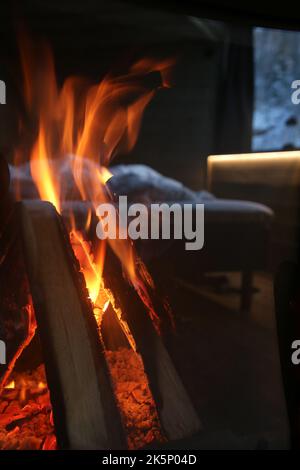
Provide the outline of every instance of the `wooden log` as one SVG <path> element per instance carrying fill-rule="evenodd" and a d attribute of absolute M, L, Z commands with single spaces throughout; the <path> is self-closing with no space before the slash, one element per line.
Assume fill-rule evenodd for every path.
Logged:
<path fill-rule="evenodd" d="M 34 334 L 34 330 L 31 322 L 35 318 L 31 318 L 27 309 L 30 296 L 19 234 L 19 227 L 16 217 L 16 213 L 12 195 L 9 193 L 10 183 L 10 177 L 9 168 L 6 160 L 0 153 L 0 338 L 5 341 L 6 349 L 6 363 L 0 365 L 0 391 L 7 381 L 12 370 L 27 370 L 38 366 L 42 360 L 41 351 L 38 334 Z"/>
<path fill-rule="evenodd" d="M 116 351 L 121 348 L 130 348 L 130 345 L 126 336 L 122 329 L 119 321 L 117 316 L 115 312 L 110 304 L 104 314 L 101 323 L 101 334 L 103 343 L 106 351 Z"/>
<path fill-rule="evenodd" d="M 37 201 L 28 201 L 24 203 L 17 203 L 21 221 L 21 230 L 28 274 L 42 347 L 53 409 L 55 429 L 59 447 L 66 449 L 108 449 L 124 448 L 125 442 L 121 421 L 113 393 L 101 342 L 98 335 L 96 323 L 83 278 L 69 242 L 69 237 L 54 207 L 49 203 Z"/>
<path fill-rule="evenodd" d="M 1 233 L 0 240 L 0 339 L 5 342 L 6 354 L 5 363 L 0 365 L 0 392 L 7 381 L 11 372 L 15 367 L 21 353 L 28 344 L 34 333 L 34 325 L 30 311 L 30 297 L 25 268 L 23 260 L 18 228 L 14 211 L 13 211 L 10 216 Z"/>
<path fill-rule="evenodd" d="M 196 434 L 201 428 L 201 424 L 196 412 L 179 377 L 170 357 L 161 339 L 157 333 L 143 303 L 133 288 L 124 278 L 120 261 L 108 246 L 103 275 L 105 285 L 113 293 L 117 306 L 121 307 L 123 318 L 128 324 L 137 346 L 137 351 L 141 355 L 150 386 L 157 408 L 162 428 L 168 440 L 176 440 Z"/>
<path fill-rule="evenodd" d="M 31 324 L 31 320 L 28 309 L 29 297 L 28 285 L 22 256 L 18 225 L 16 222 L 16 216 L 12 197 L 9 192 L 10 182 L 10 177 L 9 168 L 6 160 L 2 154 L 0 154 L 0 338 L 5 344 L 6 355 L 4 364 L 0 364 L 0 394 L 4 385 L 7 381 L 12 370 L 16 368 L 16 364 L 19 364 L 19 358 L 23 350 L 27 346 L 34 331 Z M 37 359 L 36 354 L 34 359 Z"/>

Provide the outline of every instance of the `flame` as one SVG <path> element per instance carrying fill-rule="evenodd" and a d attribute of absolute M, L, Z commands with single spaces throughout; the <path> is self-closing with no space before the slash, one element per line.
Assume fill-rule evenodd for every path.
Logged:
<path fill-rule="evenodd" d="M 45 129 L 41 126 L 36 144 L 33 149 L 31 159 L 31 173 L 34 181 L 38 189 L 41 199 L 51 202 L 56 207 L 59 212 L 60 210 L 60 206 L 59 187 L 56 183 L 55 175 L 51 166 L 52 162 L 47 156 L 46 133 Z"/>
<path fill-rule="evenodd" d="M 80 263 L 80 266 L 85 278 L 86 285 L 89 292 L 90 298 L 94 304 L 97 299 L 102 282 L 101 273 L 102 267 L 94 262 L 94 257 L 90 246 L 88 242 L 83 239 L 81 232 L 75 230 L 71 230 L 70 235 L 71 243 L 75 254 Z"/>
<path fill-rule="evenodd" d="M 5 385 L 4 389 L 15 389 L 15 381 L 14 380 L 10 381 L 7 385 Z"/>
<path fill-rule="evenodd" d="M 81 77 L 68 77 L 60 88 L 56 81 L 54 61 L 49 47 L 42 43 L 38 45 L 31 43 L 29 39 L 21 37 L 21 57 L 24 80 L 24 97 L 28 115 L 36 125 L 36 137 L 28 153 L 22 145 L 15 150 L 15 165 L 30 159 L 30 171 L 41 200 L 50 201 L 60 213 L 63 205 L 68 196 L 68 184 L 71 177 L 72 192 L 76 191 L 76 199 L 90 202 L 94 210 L 102 203 L 110 202 L 112 197 L 106 184 L 112 175 L 107 167 L 118 153 L 126 153 L 132 149 L 137 140 L 144 111 L 158 88 L 169 86 L 170 71 L 174 63 L 174 60 L 157 61 L 153 59 L 142 59 L 132 66 L 126 74 L 119 76 L 107 74 L 99 84 L 91 84 Z M 99 321 L 108 301 L 115 305 L 110 292 L 103 295 L 103 284 L 102 275 L 105 258 L 106 242 L 92 244 L 87 242 L 82 231 L 77 229 L 74 216 L 71 216 L 71 224 L 70 239 L 84 275 L 90 298 L 95 307 L 95 314 Z M 151 303 L 149 291 L 153 288 L 153 282 L 141 263 L 137 264 L 137 258 L 131 241 L 127 239 L 107 240 L 111 247 L 120 260 L 128 278 L 148 308 L 150 316 L 158 324 L 158 318 Z M 85 233 L 91 227 L 93 212 L 89 209 L 85 225 Z M 155 85 L 149 80 L 154 73 L 156 80 Z M 160 83 L 157 83 L 157 75 L 160 75 Z M 24 131 L 26 126 L 20 125 Z"/>
<path fill-rule="evenodd" d="M 84 276 L 89 295 L 94 307 L 94 313 L 96 321 L 100 328 L 103 316 L 110 304 L 114 310 L 119 320 L 122 329 L 127 338 L 129 343 L 134 351 L 136 351 L 136 344 L 127 323 L 123 318 L 121 309 L 117 306 L 112 292 L 104 287 L 103 280 L 101 275 L 104 261 L 105 244 L 102 242 L 98 251 L 98 259 L 95 260 L 91 249 L 91 243 L 83 239 L 82 233 L 73 229 L 70 234 L 71 241 L 74 252 L 79 262 L 81 270 Z"/>
<path fill-rule="evenodd" d="M 38 384 L 38 388 L 39 390 L 43 390 L 47 388 L 47 384 L 44 382 L 40 381 Z"/>

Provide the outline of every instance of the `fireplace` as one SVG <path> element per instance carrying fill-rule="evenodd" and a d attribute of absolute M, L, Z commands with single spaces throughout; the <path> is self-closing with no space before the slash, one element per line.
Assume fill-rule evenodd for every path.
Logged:
<path fill-rule="evenodd" d="M 280 133 L 290 137 L 286 150 L 296 143 L 299 115 L 289 93 L 288 79 L 297 81 L 297 33 L 261 31 L 261 36 L 270 39 L 256 46 L 256 26 L 205 18 L 200 10 L 118 0 L 62 1 L 17 0 L 1 10 L 0 85 L 0 450 L 39 450 L 25 453 L 42 459 L 99 457 L 130 452 L 131 456 L 191 449 L 287 448 L 289 442 L 285 400 L 282 392 L 273 295 L 273 276 L 278 263 L 288 256 L 297 259 L 298 180 L 295 176 L 300 153 L 251 154 L 251 141 Z M 272 96 L 278 85 L 268 86 L 273 76 L 278 77 L 280 99 L 286 96 L 291 114 L 284 117 Z M 252 120 L 253 112 L 272 115 L 272 122 Z M 20 452 L 0 452 L 1 459 L 23 456 Z M 255 61 L 254 51 L 266 58 L 270 48 L 272 61 Z M 285 41 L 274 44 L 279 35 Z M 266 94 L 260 92 L 263 81 Z"/>

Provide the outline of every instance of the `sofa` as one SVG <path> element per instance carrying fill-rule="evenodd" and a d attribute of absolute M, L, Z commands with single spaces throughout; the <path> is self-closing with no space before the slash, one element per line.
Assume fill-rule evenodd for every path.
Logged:
<path fill-rule="evenodd" d="M 252 275 L 255 270 L 265 270 L 268 264 L 269 244 L 273 215 L 273 211 L 263 204 L 252 202 L 218 198 L 208 191 L 192 191 L 181 183 L 173 179 L 164 176 L 146 165 L 117 165 L 110 168 L 113 175 L 107 184 L 112 196 L 117 203 L 118 196 L 127 195 L 129 205 L 138 202 L 148 205 L 154 203 L 181 204 L 191 204 L 195 210 L 197 204 L 204 204 L 204 247 L 198 251 L 186 251 L 185 246 L 186 239 L 176 239 L 172 238 L 168 240 L 137 240 L 135 244 L 139 254 L 155 275 L 170 277 L 175 276 L 187 279 L 195 279 L 195 274 L 217 271 L 240 271 L 242 276 L 241 301 L 241 310 L 248 312 L 251 306 L 252 284 Z M 69 161 L 73 157 L 68 155 L 58 170 L 65 182 L 63 186 L 65 191 L 63 209 L 64 217 L 68 219 L 71 205 L 80 224 L 81 219 L 85 224 L 86 217 L 83 213 L 87 210 L 85 204 L 78 202 L 74 190 L 75 185 L 71 175 Z M 27 164 L 17 169 L 11 166 L 10 170 L 12 183 L 12 191 L 21 184 L 21 197 L 26 199 L 39 197 L 31 179 L 29 168 Z M 171 227 L 171 236 L 173 232 Z"/>

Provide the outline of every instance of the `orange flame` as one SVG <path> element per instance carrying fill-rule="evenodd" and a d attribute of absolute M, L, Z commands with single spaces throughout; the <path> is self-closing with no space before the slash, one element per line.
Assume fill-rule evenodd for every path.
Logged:
<path fill-rule="evenodd" d="M 110 195 L 106 187 L 106 181 L 112 176 L 107 167 L 117 152 L 130 152 L 137 140 L 144 110 L 154 95 L 156 87 L 169 86 L 169 73 L 174 61 L 168 60 L 159 62 L 152 59 L 144 59 L 134 64 L 126 75 L 118 76 L 108 75 L 97 85 L 89 85 L 87 81 L 78 77 L 69 77 L 60 88 L 57 84 L 54 63 L 50 49 L 44 44 L 34 47 L 27 38 L 22 38 L 21 57 L 24 75 L 24 96 L 28 113 L 37 124 L 37 135 L 29 154 L 31 174 L 41 199 L 52 202 L 59 212 L 66 197 L 68 181 L 64 179 L 61 169 L 63 165 L 67 165 L 67 173 L 74 181 L 76 190 L 83 201 L 90 201 L 95 210 L 101 203 L 110 202 Z M 70 234 L 75 253 L 79 261 L 84 275 L 91 300 L 95 304 L 103 287 L 102 274 L 105 252 L 105 242 L 99 243 L 95 249 L 85 241 L 82 233 L 78 231 L 74 223 Z M 137 271 L 137 259 L 131 242 L 127 239 L 123 240 L 107 240 L 121 261 L 129 278 L 149 310 L 151 317 L 157 320 L 147 289 L 152 287 L 152 281 L 145 268 Z M 149 87 L 149 80 L 144 80 L 152 73 L 161 74 L 161 83 Z M 85 227 L 88 231 L 93 215 L 89 211 Z M 20 163 L 22 148 L 16 150 L 16 165 Z"/>
<path fill-rule="evenodd" d="M 7 385 L 5 385 L 4 389 L 15 389 L 15 381 L 14 380 L 10 381 Z"/>
<path fill-rule="evenodd" d="M 72 230 L 70 233 L 71 243 L 76 256 L 80 263 L 81 268 L 84 275 L 90 298 L 94 304 L 96 302 L 100 289 L 102 286 L 102 279 L 101 275 L 103 266 L 99 258 L 98 262 L 99 263 L 95 262 L 93 253 L 91 251 L 91 247 L 89 243 L 85 241 L 80 231 Z M 105 247 L 104 242 L 100 247 Z"/>

